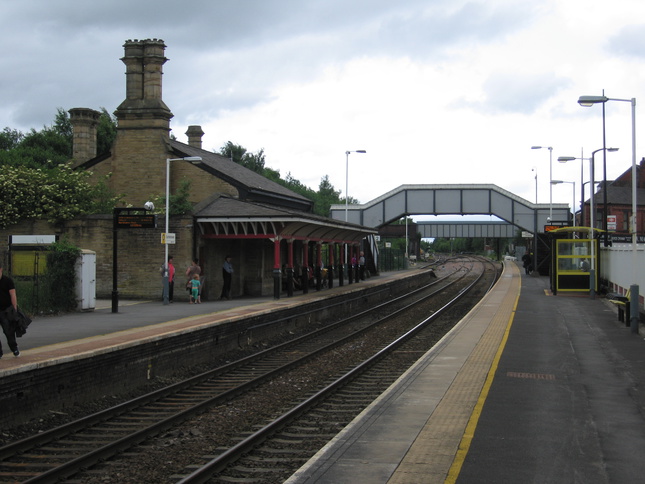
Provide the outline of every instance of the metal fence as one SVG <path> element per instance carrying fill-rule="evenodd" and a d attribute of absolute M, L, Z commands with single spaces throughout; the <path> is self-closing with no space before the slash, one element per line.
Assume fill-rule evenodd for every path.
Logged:
<path fill-rule="evenodd" d="M 386 248 L 381 248 L 379 251 L 379 261 L 378 259 L 379 272 L 386 271 L 393 271 L 405 269 L 407 267 L 407 263 L 404 249 Z"/>

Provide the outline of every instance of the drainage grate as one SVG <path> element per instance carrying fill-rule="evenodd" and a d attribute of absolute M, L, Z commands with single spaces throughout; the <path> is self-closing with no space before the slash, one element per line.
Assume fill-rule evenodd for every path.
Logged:
<path fill-rule="evenodd" d="M 551 374 L 541 373 L 515 372 L 507 372 L 506 376 L 516 378 L 530 379 L 545 380 L 555 380 L 555 375 Z"/>

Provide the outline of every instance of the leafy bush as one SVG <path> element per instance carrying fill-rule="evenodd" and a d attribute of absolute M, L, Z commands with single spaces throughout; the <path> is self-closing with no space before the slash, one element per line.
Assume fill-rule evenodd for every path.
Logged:
<path fill-rule="evenodd" d="M 77 305 L 75 288 L 77 283 L 76 279 L 75 264 L 81 253 L 81 249 L 65 241 L 52 244 L 47 254 L 47 273 L 43 278 L 43 282 L 46 286 L 47 300 L 43 301 L 42 307 L 46 307 L 48 311 L 55 312 L 67 312 L 75 310 Z"/>
<path fill-rule="evenodd" d="M 92 172 L 72 170 L 71 165 L 65 164 L 53 169 L 30 168 L 23 166 L 0 165 L 0 227 L 6 227 L 26 220 L 45 219 L 53 224 L 89 213 L 95 213 L 98 207 L 105 208 L 107 195 L 107 204 L 113 207 L 119 197 L 109 197 L 106 193 L 105 184 L 92 185 L 89 181 Z"/>

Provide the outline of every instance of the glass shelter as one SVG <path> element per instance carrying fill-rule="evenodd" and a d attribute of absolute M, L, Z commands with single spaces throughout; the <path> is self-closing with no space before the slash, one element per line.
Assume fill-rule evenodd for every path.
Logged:
<path fill-rule="evenodd" d="M 552 253 L 551 288 L 553 295 L 558 292 L 591 291 L 597 292 L 598 286 L 598 264 L 600 259 L 598 255 L 598 241 L 596 237 L 599 230 L 594 230 L 594 236 L 590 237 L 591 229 L 587 227 L 567 227 L 548 232 L 552 237 Z"/>

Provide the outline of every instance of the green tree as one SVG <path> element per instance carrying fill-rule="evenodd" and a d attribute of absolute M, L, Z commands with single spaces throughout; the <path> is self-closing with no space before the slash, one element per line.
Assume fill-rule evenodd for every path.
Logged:
<path fill-rule="evenodd" d="M 39 131 L 33 129 L 26 135 L 7 127 L 0 134 L 0 202 L 2 206 L 0 213 L 0 226 L 5 227 L 23 220 L 42 218 L 55 222 L 69 219 L 83 214 L 96 213 L 110 213 L 122 197 L 114 193 L 107 185 L 107 177 L 103 177 L 94 185 L 89 182 L 90 172 L 72 170 L 68 163 L 71 158 L 73 138 L 72 127 L 68 112 L 58 107 L 53 123 Z M 103 108 L 97 131 L 99 149 L 109 149 L 116 135 L 116 120 Z"/>
<path fill-rule="evenodd" d="M 7 151 L 15 148 L 20 142 L 24 136 L 21 132 L 5 127 L 3 131 L 0 134 L 0 151 Z"/>
<path fill-rule="evenodd" d="M 117 130 L 117 121 L 115 116 L 109 114 L 105 108 L 101 108 L 101 113 L 99 117 L 97 128 L 97 155 L 101 155 L 110 151 L 113 143 L 116 138 Z"/>
<path fill-rule="evenodd" d="M 191 183 L 189 179 L 185 178 L 180 181 L 179 186 L 175 193 L 170 195 L 168 204 L 169 208 L 169 215 L 182 215 L 192 210 L 193 205 L 189 200 Z M 151 195 L 149 198 L 154 204 L 156 208 L 155 212 L 165 214 L 166 199 L 165 195 Z"/>
<path fill-rule="evenodd" d="M 0 165 L 0 227 L 5 227 L 25 220 L 42 219 L 55 223 L 71 219 L 84 214 L 92 213 L 97 197 L 97 187 L 89 182 L 90 172 L 73 170 L 70 164 L 58 166 L 55 170 L 32 169 L 26 166 Z"/>
<path fill-rule="evenodd" d="M 340 202 L 340 190 L 335 189 L 329 180 L 328 174 L 321 179 L 318 189 L 318 191 L 314 200 L 315 204 L 315 213 L 326 216 L 328 216 L 330 211 L 330 207 L 332 204 L 336 204 Z"/>

